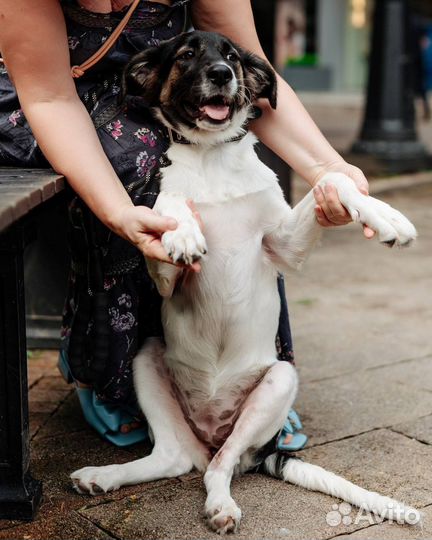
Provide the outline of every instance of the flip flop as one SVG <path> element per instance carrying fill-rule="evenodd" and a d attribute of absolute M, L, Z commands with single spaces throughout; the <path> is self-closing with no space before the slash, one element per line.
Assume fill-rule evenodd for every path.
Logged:
<path fill-rule="evenodd" d="M 120 447 L 128 446 L 149 439 L 147 427 L 135 429 L 127 433 L 122 433 L 120 429 L 122 425 L 129 424 L 137 420 L 137 413 L 130 407 L 124 406 L 120 407 L 110 404 L 105 403 L 98 399 L 94 390 L 90 388 L 75 386 L 76 391 L 84 417 L 89 425 L 90 425 L 104 438 L 113 444 Z M 59 357 L 58 366 L 61 373 L 67 382 L 75 382 L 72 375 L 67 361 L 66 352 L 61 350 Z"/>
<path fill-rule="evenodd" d="M 283 451 L 292 452 L 302 449 L 306 445 L 308 438 L 305 434 L 297 432 L 303 428 L 303 427 L 298 414 L 292 409 L 288 412 L 288 416 L 282 429 L 278 437 L 276 445 L 278 451 L 285 452 Z"/>

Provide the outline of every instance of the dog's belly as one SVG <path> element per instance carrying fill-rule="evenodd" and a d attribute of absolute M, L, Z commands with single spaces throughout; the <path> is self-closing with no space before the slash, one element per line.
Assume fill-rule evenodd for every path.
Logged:
<path fill-rule="evenodd" d="M 206 395 L 204 387 L 210 388 L 212 384 L 204 385 L 200 379 L 201 374 L 191 373 L 190 371 L 186 374 L 182 368 L 177 372 L 170 371 L 173 392 L 181 407 L 186 420 L 198 438 L 214 453 L 222 446 L 232 431 L 237 420 L 249 395 L 261 380 L 268 369 L 264 368 L 256 372 L 247 374 L 232 384 L 219 389 L 214 395 Z"/>
<path fill-rule="evenodd" d="M 202 262 L 202 271 L 198 274 L 190 274 L 179 284 L 171 298 L 164 300 L 163 309 L 164 334 L 167 346 L 165 359 L 174 381 L 174 390 L 189 423 L 198 437 L 211 448 L 218 449 L 231 432 L 247 397 L 271 365 L 277 361 L 275 344 L 280 308 L 275 269 L 269 264 L 262 243 L 264 226 L 260 219 L 260 207 L 266 202 L 262 192 L 216 205 L 197 205 L 203 219 L 209 255 Z"/>

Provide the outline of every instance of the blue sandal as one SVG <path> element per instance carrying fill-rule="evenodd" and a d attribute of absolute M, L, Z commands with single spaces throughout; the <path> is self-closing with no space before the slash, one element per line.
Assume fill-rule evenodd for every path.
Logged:
<path fill-rule="evenodd" d="M 288 412 L 288 416 L 282 429 L 281 430 L 277 439 L 277 450 L 281 452 L 294 452 L 304 448 L 309 438 L 304 434 L 299 432 L 303 427 L 298 414 L 292 409 Z"/>
<path fill-rule="evenodd" d="M 135 429 L 127 433 L 122 433 L 120 429 L 122 425 L 129 424 L 137 421 L 137 413 L 129 407 L 125 406 L 120 407 L 102 402 L 97 397 L 95 391 L 91 388 L 80 387 L 76 384 L 76 391 L 84 417 L 88 423 L 104 438 L 113 444 L 120 447 L 128 446 L 140 442 L 145 441 L 149 438 L 148 431 L 146 427 Z M 75 382 L 71 373 L 67 360 L 67 355 L 65 351 L 60 351 L 58 363 L 58 367 L 62 375 L 68 383 Z"/>

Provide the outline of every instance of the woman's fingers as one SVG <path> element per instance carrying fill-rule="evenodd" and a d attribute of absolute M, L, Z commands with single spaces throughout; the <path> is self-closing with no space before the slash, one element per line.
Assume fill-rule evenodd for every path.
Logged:
<path fill-rule="evenodd" d="M 122 213 L 122 226 L 121 228 L 122 236 L 134 244 L 143 254 L 146 257 L 168 263 L 174 264 L 172 260 L 168 255 L 163 246 L 161 240 L 163 233 L 176 229 L 178 225 L 177 221 L 170 217 L 164 217 L 157 214 L 153 210 L 143 206 L 130 206 Z M 201 271 L 201 266 L 198 261 L 190 265 L 176 264 L 177 266 L 197 272 Z M 200 220 L 199 215 L 192 203 L 191 209 L 199 222 Z"/>
<path fill-rule="evenodd" d="M 152 259 L 155 259 L 172 264 L 173 264 L 172 260 L 167 253 L 163 247 L 161 242 L 160 237 L 154 235 L 149 233 L 142 233 L 139 240 L 136 245 L 145 256 Z"/>
<path fill-rule="evenodd" d="M 198 260 L 190 265 L 179 264 L 181 263 L 175 264 L 171 258 L 169 257 L 162 244 L 159 236 L 148 233 L 143 233 L 137 246 L 146 257 L 168 263 L 183 268 L 190 269 L 197 273 L 201 271 L 201 265 Z"/>
<path fill-rule="evenodd" d="M 146 231 L 150 231 L 161 234 L 169 230 L 173 230 L 177 228 L 178 223 L 174 218 L 161 216 L 152 211 L 142 216 L 142 223 L 143 227 Z"/>
<path fill-rule="evenodd" d="M 315 199 L 322 211 L 326 219 L 318 222 L 324 226 L 334 226 L 346 224 L 352 220 L 349 214 L 343 206 L 340 201 L 335 187 L 329 184 L 324 187 L 324 189 L 320 186 L 315 186 L 313 191 Z M 320 213 L 317 217 L 321 217 Z"/>
<path fill-rule="evenodd" d="M 340 202 L 336 188 L 331 185 L 326 185 L 324 190 L 319 186 L 315 186 L 313 192 L 317 205 L 315 208 L 315 214 L 319 224 L 324 227 L 343 225 L 351 221 L 351 218 L 349 214 Z M 363 225 L 363 231 L 365 238 L 370 239 L 374 237 L 375 233 L 371 228 L 366 225 Z M 366 184 L 366 188 L 364 188 L 367 194 L 367 182 Z"/>
<path fill-rule="evenodd" d="M 320 206 L 316 206 L 314 210 L 315 210 L 315 212 L 316 218 L 319 224 L 324 227 L 328 227 L 335 226 L 333 223 L 328 220 L 325 214 Z"/>
<path fill-rule="evenodd" d="M 351 217 L 345 208 L 340 201 L 336 188 L 332 184 L 327 184 L 324 188 L 324 193 L 326 202 L 330 212 L 333 219 L 332 219 L 327 215 L 328 219 L 329 219 L 334 223 L 338 225 L 341 224 L 345 224 L 351 221 Z"/>
<path fill-rule="evenodd" d="M 375 235 L 375 231 L 366 225 L 364 223 L 363 228 L 363 232 L 364 236 L 368 239 L 372 239 Z"/>

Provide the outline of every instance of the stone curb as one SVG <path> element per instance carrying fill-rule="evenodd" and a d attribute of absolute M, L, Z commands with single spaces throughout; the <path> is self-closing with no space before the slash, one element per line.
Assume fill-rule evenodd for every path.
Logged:
<path fill-rule="evenodd" d="M 369 183 L 370 195 L 376 195 L 404 189 L 408 189 L 432 183 L 432 171 L 423 172 L 403 175 L 370 180 Z"/>

